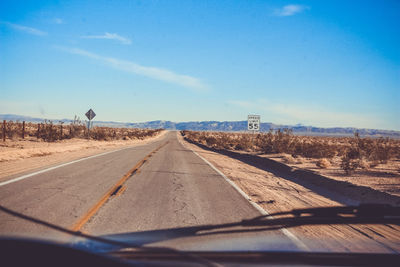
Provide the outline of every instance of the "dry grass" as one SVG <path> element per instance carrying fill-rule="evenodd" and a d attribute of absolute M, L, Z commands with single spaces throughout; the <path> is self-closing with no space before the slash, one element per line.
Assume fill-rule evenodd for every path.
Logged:
<path fill-rule="evenodd" d="M 122 128 L 100 127 L 94 127 L 88 131 L 87 127 L 78 119 L 75 118 L 73 122 L 68 125 L 62 124 L 55 124 L 51 121 L 44 120 L 44 123 L 25 123 L 25 137 L 35 137 L 38 139 L 48 142 L 54 142 L 58 140 L 77 138 L 86 138 L 94 140 L 102 140 L 106 141 L 117 140 L 134 140 L 136 139 L 143 140 L 144 138 L 156 136 L 162 129 L 144 129 Z M 6 138 L 13 140 L 22 138 L 22 131 L 23 127 L 21 122 L 8 121 L 6 124 Z"/>
<path fill-rule="evenodd" d="M 290 155 L 284 155 L 282 159 L 285 163 L 292 164 L 294 164 L 296 161 L 294 157 Z"/>
<path fill-rule="evenodd" d="M 264 154 L 278 154 L 283 153 L 288 154 L 284 160 L 286 163 L 301 162 L 301 158 L 318 159 L 316 163 L 319 168 L 329 168 L 332 160 L 339 158 L 341 168 L 346 174 L 350 174 L 354 172 L 358 169 L 370 169 L 394 159 L 400 159 L 400 140 L 385 138 L 362 138 L 356 133 L 354 137 L 323 137 L 301 136 L 293 135 L 290 130 L 284 129 L 255 135 L 247 133 L 202 132 L 192 131 L 182 131 L 181 134 L 187 139 L 193 142 L 202 144 L 211 148 L 263 153 Z"/>
<path fill-rule="evenodd" d="M 327 197 L 302 185 L 294 180 L 284 178 L 263 168 L 258 167 L 259 161 L 251 163 L 251 158 L 264 157 L 270 158 L 271 154 L 265 155 L 254 155 L 254 157 L 247 157 L 251 153 L 239 152 L 237 157 L 231 157 L 227 154 L 219 153 L 205 150 L 195 145 L 185 142 L 185 146 L 195 151 L 214 165 L 240 188 L 251 197 L 252 201 L 259 204 L 263 208 L 271 213 L 283 211 L 298 208 L 319 207 L 337 205 L 344 205 L 340 202 L 336 202 L 332 196 Z M 335 250 L 340 246 L 343 251 L 366 252 L 366 244 L 376 244 L 378 248 L 381 244 L 389 244 L 399 251 L 399 231 L 398 227 L 377 226 L 371 225 L 366 226 L 362 225 L 356 225 L 353 227 L 333 225 L 325 225 L 327 226 L 311 227 L 307 226 L 301 227 L 291 228 L 294 234 L 304 237 L 304 240 L 313 240 L 307 244 L 310 248 L 321 251 L 327 246 L 332 246 L 331 248 Z M 354 178 L 347 179 L 348 182 L 361 182 L 360 185 L 367 186 L 392 193 L 394 191 L 388 191 L 395 187 L 399 188 L 398 180 L 388 181 L 388 178 L 381 179 L 377 179 L 372 183 L 368 183 L 363 175 L 361 180 L 354 181 Z M 309 159 L 301 157 L 295 157 L 295 160 L 300 160 L 307 164 L 307 168 L 317 168 L 318 172 L 330 172 L 326 169 L 321 169 L 315 166 L 316 159 Z M 366 194 L 361 196 L 365 202 L 373 202 L 380 201 Z M 392 183 L 386 188 L 376 185 L 375 181 L 381 180 L 385 184 Z M 274 159 L 283 161 L 283 155 L 277 153 L 272 155 Z M 385 245 L 384 250 L 389 247 Z M 345 178 L 342 174 L 340 178 Z"/>
<path fill-rule="evenodd" d="M 331 165 L 330 161 L 325 158 L 324 158 L 322 159 L 321 159 L 316 162 L 316 166 L 317 166 L 322 169 L 325 169 L 330 167 Z"/>

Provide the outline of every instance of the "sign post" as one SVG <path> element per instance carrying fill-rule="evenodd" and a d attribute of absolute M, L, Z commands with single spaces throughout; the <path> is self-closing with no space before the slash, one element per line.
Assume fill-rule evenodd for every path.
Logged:
<path fill-rule="evenodd" d="M 89 140 L 89 135 L 91 124 L 91 120 L 96 116 L 95 112 L 91 109 L 89 109 L 85 114 L 88 119 L 89 119 L 88 126 L 88 138 Z"/>
<path fill-rule="evenodd" d="M 260 115 L 248 115 L 248 130 L 253 132 L 254 133 L 260 131 Z"/>
<path fill-rule="evenodd" d="M 257 143 L 256 142 L 254 139 L 254 134 L 259 131 L 260 131 L 260 115 L 248 115 L 248 130 L 252 132 L 253 134 L 251 139 L 252 139 L 253 144 Z"/>

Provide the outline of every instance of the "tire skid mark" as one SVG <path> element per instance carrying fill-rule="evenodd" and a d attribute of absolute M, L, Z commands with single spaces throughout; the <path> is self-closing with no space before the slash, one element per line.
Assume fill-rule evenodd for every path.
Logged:
<path fill-rule="evenodd" d="M 351 225 L 348 225 L 349 227 L 363 235 L 368 238 L 378 243 L 382 246 L 389 250 L 393 253 L 397 253 L 397 251 L 388 245 L 380 241 L 374 237 L 366 233 L 366 232 Z M 370 230 L 369 228 L 366 229 Z"/>

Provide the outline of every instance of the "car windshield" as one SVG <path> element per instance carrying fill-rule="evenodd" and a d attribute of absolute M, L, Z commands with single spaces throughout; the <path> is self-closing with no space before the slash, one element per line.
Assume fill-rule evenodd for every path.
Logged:
<path fill-rule="evenodd" d="M 55 241 L 101 251 L 110 246 L 172 248 L 181 251 L 292 251 L 396 254 L 400 252 L 400 107 L 400 1 L 280 1 L 142 1 L 21 1 L 1 0 L 0 7 L 0 236 Z"/>

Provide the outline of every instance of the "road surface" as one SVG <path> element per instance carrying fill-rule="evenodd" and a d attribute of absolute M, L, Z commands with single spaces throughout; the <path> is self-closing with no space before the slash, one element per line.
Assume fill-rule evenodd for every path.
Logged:
<path fill-rule="evenodd" d="M 70 229 L 78 230 L 95 235 L 101 235 L 121 233 L 132 233 L 160 229 L 207 224 L 228 223 L 259 216 L 260 212 L 254 207 L 218 173 L 198 156 L 186 148 L 178 141 L 176 132 L 169 132 L 162 138 L 148 144 L 124 149 L 57 168 L 0 186 L 0 204 L 15 211 Z M 16 235 L 47 236 L 58 235 L 45 227 L 0 212 L 0 231 L 2 235 Z M 285 239 L 297 246 L 284 232 L 278 230 L 264 234 Z M 10 181 L 18 177 L 8 177 Z M 177 241 L 177 247 L 182 243 Z"/>

